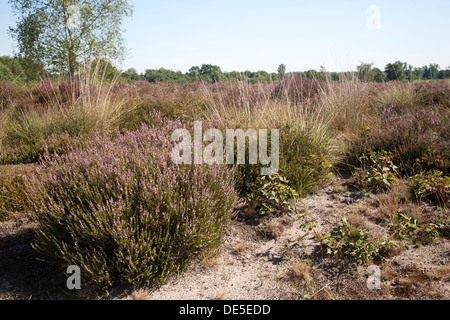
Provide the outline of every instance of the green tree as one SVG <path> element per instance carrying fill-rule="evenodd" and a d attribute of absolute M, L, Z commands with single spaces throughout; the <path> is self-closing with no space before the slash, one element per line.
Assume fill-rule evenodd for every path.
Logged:
<path fill-rule="evenodd" d="M 3 56 L 0 59 L 0 79 L 8 81 L 21 81 L 25 82 L 34 81 L 40 80 L 43 75 L 44 77 L 45 71 L 42 65 L 29 60 L 17 57 Z"/>
<path fill-rule="evenodd" d="M 325 66 L 320 66 L 319 72 L 318 75 L 319 79 L 322 79 L 327 81 L 331 81 L 331 73 L 327 71 Z"/>
<path fill-rule="evenodd" d="M 188 76 L 189 76 L 194 80 L 198 80 L 200 71 L 200 68 L 197 66 L 192 66 L 188 71 Z"/>
<path fill-rule="evenodd" d="M 386 64 L 385 72 L 386 76 L 389 81 L 402 80 L 403 80 L 405 76 L 404 63 L 397 61 L 398 62 Z"/>
<path fill-rule="evenodd" d="M 437 78 L 438 79 L 446 79 L 450 78 L 450 67 L 449 67 L 445 70 L 440 70 L 438 75 Z"/>
<path fill-rule="evenodd" d="M 272 82 L 272 78 L 270 74 L 268 72 L 261 70 L 256 73 L 256 78 L 258 82 L 268 83 Z"/>
<path fill-rule="evenodd" d="M 380 69 L 375 67 L 375 68 L 372 69 L 372 80 L 376 82 L 384 82 L 386 78 L 385 73 Z"/>
<path fill-rule="evenodd" d="M 414 79 L 413 66 L 407 63 L 404 63 L 403 70 L 404 68 L 404 77 L 409 81 L 413 81 Z"/>
<path fill-rule="evenodd" d="M 98 60 L 93 61 L 91 65 L 91 73 L 89 74 L 95 75 L 99 74 L 100 76 L 106 80 L 111 81 L 115 79 L 120 73 L 120 72 L 110 61 L 102 59 L 98 59 Z"/>
<path fill-rule="evenodd" d="M 284 78 L 286 74 L 286 66 L 284 64 L 280 64 L 277 71 L 278 71 L 278 75 L 280 79 Z"/>
<path fill-rule="evenodd" d="M 425 66 L 421 69 L 423 69 L 423 78 L 426 79 L 437 79 L 439 74 L 439 70 L 440 68 L 438 64 L 430 64 L 427 66 Z"/>
<path fill-rule="evenodd" d="M 149 69 L 145 70 L 144 76 L 147 80 L 149 82 L 157 82 L 172 81 L 177 79 L 177 75 L 174 71 L 163 68 L 159 68 L 161 69 Z"/>
<path fill-rule="evenodd" d="M 140 79 L 140 77 L 135 68 L 129 68 L 121 74 L 122 77 L 128 79 L 130 81 L 135 81 Z"/>
<path fill-rule="evenodd" d="M 202 80 L 213 83 L 223 81 L 225 80 L 225 77 L 221 70 L 219 66 L 208 64 L 203 64 L 199 71 L 199 75 Z"/>
<path fill-rule="evenodd" d="M 15 28 L 10 27 L 10 34 L 18 43 L 18 55 L 36 62 L 42 63 L 48 71 L 59 73 L 66 73 L 73 78 L 81 63 L 88 63 L 96 59 L 119 60 L 124 56 L 123 40 L 121 27 L 123 18 L 132 14 L 132 9 L 127 0 L 8 0 L 12 7 L 13 12 L 18 18 Z"/>
<path fill-rule="evenodd" d="M 310 79 L 315 79 L 319 78 L 318 72 L 316 70 L 310 69 L 312 70 L 309 70 L 305 72 L 305 76 Z"/>

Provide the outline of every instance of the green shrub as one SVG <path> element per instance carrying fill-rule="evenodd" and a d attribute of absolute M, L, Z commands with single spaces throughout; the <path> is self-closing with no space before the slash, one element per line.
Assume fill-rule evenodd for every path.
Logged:
<path fill-rule="evenodd" d="M 395 176 L 398 172 L 398 167 L 393 164 L 392 160 L 392 153 L 382 150 L 377 152 L 371 152 L 367 154 L 363 154 L 360 159 L 361 168 L 357 168 L 354 175 L 357 179 L 357 184 L 365 188 L 372 189 L 384 189 L 389 188 L 398 180 Z"/>
<path fill-rule="evenodd" d="M 405 240 L 410 241 L 416 244 L 428 244 L 433 242 L 435 238 L 440 235 L 440 231 L 444 226 L 443 221 L 446 219 L 440 219 L 435 223 L 426 223 L 420 224 L 417 220 L 405 215 L 399 213 L 397 218 L 393 221 L 389 222 L 390 231 L 395 234 L 399 238 Z"/>
<path fill-rule="evenodd" d="M 422 200 L 429 200 L 436 203 L 440 205 L 448 205 L 450 198 L 450 177 L 443 175 L 443 172 L 436 170 L 434 172 L 429 172 L 414 176 L 412 179 L 413 183 L 412 185 L 412 189 L 417 199 Z"/>
<path fill-rule="evenodd" d="M 325 135 L 316 136 L 313 132 L 296 126 L 288 127 L 282 129 L 280 135 L 280 174 L 285 177 L 296 192 L 302 197 L 308 194 L 315 192 L 324 186 L 327 180 L 328 175 L 330 172 L 331 165 L 328 159 L 330 155 L 330 145 L 329 138 Z"/>
<path fill-rule="evenodd" d="M 312 131 L 297 125 L 295 126 L 286 126 L 280 130 L 279 167 L 279 176 L 288 181 L 289 185 L 298 196 L 302 197 L 319 190 L 326 182 L 331 169 L 331 165 L 328 159 L 330 152 L 330 143 L 326 135 L 316 137 Z M 248 143 L 246 146 L 246 164 L 238 166 L 236 173 L 236 187 L 238 191 L 246 194 L 255 193 L 256 189 L 260 183 L 261 175 L 260 170 L 262 166 L 260 163 L 254 165 L 248 164 Z M 271 139 L 269 135 L 268 142 Z"/>
<path fill-rule="evenodd" d="M 363 264 L 375 258 L 380 258 L 380 252 L 388 245 L 394 245 L 387 241 L 379 243 L 369 238 L 369 232 L 366 230 L 361 230 L 350 224 L 345 217 L 343 218 L 338 227 L 334 228 L 329 235 L 319 235 L 317 238 L 321 243 L 326 254 L 336 256 L 347 257 L 357 261 L 358 263 Z"/>
<path fill-rule="evenodd" d="M 447 171 L 450 167 L 450 159 L 448 155 L 444 152 L 436 150 L 432 148 L 428 148 L 421 156 L 420 158 L 416 159 L 417 166 L 424 171 L 431 171 L 435 170 L 442 171 Z"/>
<path fill-rule="evenodd" d="M 299 200 L 299 194 L 289 185 L 289 181 L 280 175 L 276 174 L 271 176 L 259 176 L 256 181 L 255 191 L 248 195 L 250 202 L 262 216 L 273 212 L 278 212 L 293 211 L 295 207 L 295 202 Z"/>
<path fill-rule="evenodd" d="M 231 212 L 236 198 L 232 168 L 217 165 L 213 166 L 175 165 L 171 160 L 172 143 L 170 139 L 171 132 L 184 127 L 177 121 L 164 121 L 159 119 L 160 126 L 149 127 L 145 126 L 135 132 L 126 132 L 113 139 L 103 134 L 96 135 L 83 149 L 47 160 L 45 168 L 40 170 L 31 182 L 30 200 L 37 215 L 38 227 L 37 237 L 34 248 L 62 266 L 76 265 L 81 268 L 83 281 L 103 293 L 115 285 L 127 284 L 138 285 L 151 281 L 162 282 L 170 273 L 182 270 L 188 261 L 205 251 L 217 248 L 231 219 Z M 156 123 L 159 117 L 154 116 Z"/>

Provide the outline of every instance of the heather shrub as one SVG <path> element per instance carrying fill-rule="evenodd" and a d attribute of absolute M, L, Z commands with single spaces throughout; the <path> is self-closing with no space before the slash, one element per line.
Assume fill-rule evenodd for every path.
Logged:
<path fill-rule="evenodd" d="M 308 103 L 315 99 L 318 95 L 328 92 L 328 86 L 325 80 L 318 79 L 313 79 L 307 78 L 297 75 L 292 75 L 284 78 L 279 82 L 275 85 L 271 93 L 272 99 L 289 100 L 292 104 Z"/>
<path fill-rule="evenodd" d="M 138 130 L 143 123 L 151 125 L 153 122 L 152 115 L 154 110 L 158 111 L 164 117 L 175 120 L 187 116 L 194 119 L 202 110 L 203 100 L 202 96 L 193 84 L 178 85 L 170 82 L 158 83 L 149 83 L 146 81 L 137 81 L 134 85 L 126 84 L 117 84 L 112 87 L 112 97 L 128 97 L 127 104 L 133 106 L 128 113 L 120 120 L 119 127 L 131 130 Z"/>
<path fill-rule="evenodd" d="M 12 98 L 12 94 L 14 89 L 11 85 L 3 81 L 0 81 L 0 111 L 7 108 L 11 103 Z"/>
<path fill-rule="evenodd" d="M 372 125 L 365 130 L 348 145 L 346 162 L 352 165 L 359 166 L 359 158 L 362 154 L 376 151 L 385 150 L 392 153 L 392 161 L 399 166 L 400 173 L 409 175 L 420 173 L 424 165 L 429 169 L 437 169 L 445 171 L 448 169 L 448 157 L 449 143 L 448 110 L 437 107 L 427 107 L 417 106 L 406 109 L 396 105 L 391 105 L 380 108 L 378 121 L 374 121 Z M 432 168 L 433 163 L 436 167 Z"/>
<path fill-rule="evenodd" d="M 424 105 L 439 105 L 443 107 L 450 108 L 450 85 L 445 82 L 433 82 L 429 83 L 423 82 L 415 85 L 415 91 L 420 101 Z"/>
<path fill-rule="evenodd" d="M 149 126 L 144 125 L 135 132 L 125 132 L 113 138 L 98 133 L 84 148 L 65 155 L 48 158 L 45 165 L 31 181 L 30 199 L 37 216 L 38 228 L 35 248 L 62 266 L 76 265 L 81 268 L 83 281 L 103 292 L 115 285 L 136 285 L 163 281 L 170 273 L 182 270 L 187 261 L 206 251 L 217 248 L 231 219 L 231 213 L 235 199 L 233 168 L 215 165 L 174 165 L 170 157 L 173 143 L 169 140 L 172 132 L 183 127 L 180 121 L 166 121 L 154 116 L 159 125 Z"/>
<path fill-rule="evenodd" d="M 81 93 L 81 84 L 78 78 L 72 80 L 62 81 L 58 83 L 54 83 L 50 80 L 43 80 L 40 85 L 31 88 L 31 95 L 33 96 L 35 104 L 39 104 L 43 106 L 50 104 L 58 103 L 62 104 L 63 103 L 73 102 L 80 97 Z"/>
<path fill-rule="evenodd" d="M 71 143 L 70 139 L 63 139 L 59 140 L 54 137 L 69 136 L 75 140 L 97 130 L 110 132 L 117 128 L 121 120 L 131 107 L 125 106 L 126 97 L 113 99 L 110 90 L 106 87 L 101 90 L 92 89 L 93 85 L 89 81 L 74 80 L 70 82 L 62 82 L 55 88 L 50 82 L 46 82 L 49 98 L 41 104 L 29 104 L 24 107 L 20 106 L 14 107 L 0 115 L 0 121 L 3 125 L 0 129 L 0 163 L 11 164 L 36 162 L 45 154 L 47 149 L 54 150 L 67 150 Z M 61 91 L 65 94 L 60 95 Z"/>

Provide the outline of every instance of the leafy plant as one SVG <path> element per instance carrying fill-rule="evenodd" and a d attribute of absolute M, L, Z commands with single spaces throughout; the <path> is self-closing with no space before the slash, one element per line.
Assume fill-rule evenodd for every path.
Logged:
<path fill-rule="evenodd" d="M 392 153 L 383 150 L 376 152 L 371 152 L 367 154 L 363 154 L 360 158 L 361 168 L 357 168 L 355 174 L 358 180 L 358 182 L 361 186 L 372 189 L 382 189 L 391 187 L 398 180 L 395 176 L 398 172 L 398 168 L 392 161 Z"/>
<path fill-rule="evenodd" d="M 412 189 L 415 195 L 419 200 L 426 199 L 434 202 L 440 205 L 448 205 L 450 197 L 450 177 L 443 175 L 443 172 L 436 170 L 435 171 L 421 174 L 417 175 L 412 178 L 413 182 Z"/>
<path fill-rule="evenodd" d="M 289 185 L 289 181 L 285 178 L 278 174 L 270 176 L 258 176 L 256 183 L 256 190 L 248 195 L 251 204 L 254 205 L 262 216 L 275 211 L 293 211 L 295 208 L 295 202 L 299 201 L 299 194 Z"/>
<path fill-rule="evenodd" d="M 305 234 L 297 239 L 297 241 L 299 241 L 306 237 L 308 234 L 316 228 L 315 222 L 317 221 L 313 219 L 309 220 L 307 220 L 301 223 L 300 227 L 298 228 L 305 232 Z M 301 220 L 304 219 L 310 215 L 309 213 L 305 213 L 303 214 L 297 218 L 297 220 Z"/>
<path fill-rule="evenodd" d="M 416 159 L 416 161 L 420 168 L 424 170 L 425 171 L 434 170 L 445 171 L 445 169 L 449 167 L 449 162 L 450 160 L 443 153 L 435 150 L 431 148 L 429 148 L 420 158 Z"/>
<path fill-rule="evenodd" d="M 432 243 L 434 239 L 440 235 L 440 231 L 444 226 L 445 218 L 438 219 L 437 223 L 431 223 L 421 224 L 415 219 L 406 215 L 399 213 L 396 221 L 389 222 L 390 230 L 399 237 L 398 238 L 416 243 L 416 244 L 421 243 L 423 244 Z"/>
<path fill-rule="evenodd" d="M 380 251 L 388 245 L 393 245 L 391 242 L 385 241 L 378 243 L 369 238 L 369 231 L 365 230 L 361 230 L 350 224 L 346 218 L 343 218 L 338 227 L 334 228 L 329 235 L 323 235 L 319 234 L 317 238 L 321 243 L 327 255 L 329 255 L 349 257 L 355 260 L 360 264 L 363 264 L 374 258 L 380 257 Z"/>

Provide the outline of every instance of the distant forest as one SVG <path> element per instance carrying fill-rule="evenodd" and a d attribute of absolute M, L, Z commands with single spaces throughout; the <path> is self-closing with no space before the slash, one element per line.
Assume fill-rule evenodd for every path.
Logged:
<path fill-rule="evenodd" d="M 221 82 L 228 82 L 234 79 L 244 80 L 252 83 L 276 81 L 288 75 L 300 75 L 307 78 L 315 78 L 333 81 L 344 79 L 358 79 L 365 82 L 409 81 L 450 79 L 450 66 L 443 70 L 438 64 L 431 64 L 421 67 L 415 67 L 405 62 L 398 61 L 387 64 L 383 70 L 376 67 L 371 63 L 361 63 L 355 71 L 339 72 L 329 72 L 323 66 L 318 70 L 313 70 L 289 72 L 284 64 L 279 65 L 277 73 L 269 73 L 265 71 L 223 72 L 219 66 L 208 64 L 192 67 L 185 73 L 162 68 L 158 69 L 148 69 L 139 74 L 133 67 L 125 71 L 120 70 L 108 62 L 104 61 L 98 61 L 92 65 L 101 66 L 107 79 L 113 79 L 119 75 L 118 82 L 130 82 L 142 80 L 150 82 L 160 82 L 169 81 L 181 84 L 205 81 L 210 83 Z M 1 56 L 0 61 L 0 81 L 24 83 L 33 83 L 45 78 L 59 76 L 55 74 L 49 74 L 42 65 L 19 57 Z"/>

